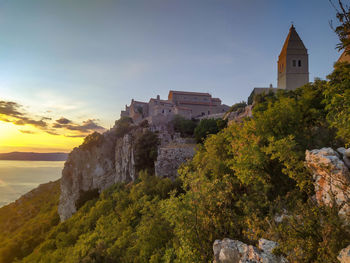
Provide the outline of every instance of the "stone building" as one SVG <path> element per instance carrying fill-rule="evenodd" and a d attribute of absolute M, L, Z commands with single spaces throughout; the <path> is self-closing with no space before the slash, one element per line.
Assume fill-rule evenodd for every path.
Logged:
<path fill-rule="evenodd" d="M 271 83 L 270 87 L 254 88 L 248 99 L 248 104 L 252 104 L 253 100 L 256 95 L 264 93 L 275 92 L 279 89 L 288 90 L 294 90 L 308 83 L 309 81 L 309 68 L 308 53 L 306 48 L 303 42 L 300 37 L 296 31 L 294 26 L 292 25 L 290 29 L 281 51 L 278 60 L 277 65 L 278 79 L 277 84 L 278 82 L 277 88 L 273 88 Z"/>
<path fill-rule="evenodd" d="M 281 89 L 294 90 L 308 83 L 309 81 L 309 72 L 308 53 L 301 39 L 296 31 L 294 26 L 292 25 L 290 29 L 278 59 L 278 83 L 277 88 Z"/>
<path fill-rule="evenodd" d="M 164 122 L 170 121 L 174 115 L 180 115 L 188 119 L 194 118 L 226 112 L 230 107 L 227 105 L 222 104 L 220 98 L 212 98 L 212 94 L 206 93 L 195 92 L 175 91 L 171 90 L 169 92 L 167 100 L 161 100 L 159 94 L 156 98 L 152 98 L 147 102 L 143 102 L 132 100 L 130 106 L 126 105 L 125 110 L 121 112 L 121 116 L 127 116 L 132 118 L 136 123 L 146 119 L 151 123 Z"/>

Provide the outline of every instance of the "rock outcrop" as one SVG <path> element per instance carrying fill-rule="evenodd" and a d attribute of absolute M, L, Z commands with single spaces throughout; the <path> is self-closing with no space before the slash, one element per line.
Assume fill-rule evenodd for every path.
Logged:
<path fill-rule="evenodd" d="M 113 128 L 101 135 L 95 134 L 86 142 L 72 151 L 69 155 L 62 172 L 60 203 L 59 204 L 58 212 L 62 221 L 70 218 L 85 201 L 99 193 L 110 186 L 118 182 L 127 182 L 134 181 L 137 177 L 137 173 L 135 167 L 135 139 L 149 129 L 157 133 L 161 142 L 158 149 L 158 157 L 155 163 L 156 176 L 169 177 L 174 178 L 177 174 L 177 170 L 180 165 L 194 155 L 194 146 L 193 142 L 182 138 L 177 134 L 172 133 L 165 127 L 161 126 L 143 127 L 133 125 L 122 137 L 117 131 L 118 126 Z"/>
<path fill-rule="evenodd" d="M 112 129 L 104 134 L 94 142 L 87 145 L 82 145 L 72 151 L 69 155 L 62 172 L 60 201 L 58 209 L 58 212 L 62 221 L 66 220 L 76 212 L 77 208 L 77 203 L 84 192 L 95 190 L 100 191 L 114 184 L 117 180 L 115 165 L 115 159 L 116 137 Z"/>
<path fill-rule="evenodd" d="M 350 244 L 349 246 L 341 250 L 337 258 L 340 262 L 341 263 L 350 263 Z"/>
<path fill-rule="evenodd" d="M 272 250 L 277 246 L 278 243 L 264 239 L 259 239 L 259 248 L 249 245 L 237 240 L 233 240 L 226 238 L 222 240 L 216 240 L 213 245 L 214 257 L 214 263 L 251 263 L 255 262 L 274 263 L 284 263 L 288 262 L 284 257 L 276 256 L 272 254 Z"/>
<path fill-rule="evenodd" d="M 327 205 L 331 206 L 335 202 L 340 207 L 339 214 L 348 217 L 350 213 L 349 199 L 350 195 L 350 177 L 348 168 L 343 160 L 349 157 L 345 154 L 350 151 L 339 149 L 339 153 L 330 148 L 323 148 L 319 150 L 317 149 L 310 151 L 306 151 L 306 165 L 312 172 L 314 181 L 315 191 L 316 192 L 315 197 L 319 205 Z M 344 155 L 342 161 L 342 151 Z"/>
<path fill-rule="evenodd" d="M 252 105 L 247 105 L 246 107 L 242 108 L 239 109 L 239 110 L 227 113 L 223 118 L 228 120 L 228 123 L 233 122 L 242 122 L 244 118 L 250 117 L 249 118 L 253 116 L 252 114 L 252 110 L 254 106 Z"/>

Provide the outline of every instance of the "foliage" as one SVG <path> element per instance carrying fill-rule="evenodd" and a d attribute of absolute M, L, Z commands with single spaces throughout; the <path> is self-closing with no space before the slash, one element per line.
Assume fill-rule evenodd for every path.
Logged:
<path fill-rule="evenodd" d="M 141 179 L 129 184 L 116 184 L 96 198 L 86 202 L 72 218 L 39 235 L 43 242 L 22 262 L 212 262 L 212 245 L 215 239 L 230 238 L 253 244 L 261 237 L 277 241 L 279 245 L 275 252 L 287 256 L 290 262 L 336 262 L 336 254 L 350 242 L 350 229 L 339 216 L 336 204 L 331 207 L 319 207 L 313 201 L 314 190 L 311 173 L 304 166 L 305 150 L 326 147 L 336 148 L 349 140 L 348 127 L 346 123 L 349 119 L 349 65 L 339 63 L 327 81 L 317 80 L 293 91 L 282 91 L 259 96 L 253 110 L 253 117 L 240 123 L 233 123 L 205 139 L 198 147 L 195 157 L 179 169 L 180 181 L 173 181 L 150 176 L 156 156 L 157 135 L 149 131 L 133 133 L 135 145 L 135 160 Z M 198 130 L 210 131 L 214 124 L 210 119 L 198 125 Z M 189 135 L 185 123 L 194 122 L 178 118 L 176 127 Z M 28 255 L 39 241 L 34 237 L 35 244 L 29 251 L 20 243 L 20 249 Z M 278 215 L 283 215 L 282 223 L 277 224 L 274 218 Z M 11 239 L 17 247 L 17 239 Z"/>
<path fill-rule="evenodd" d="M 338 36 L 340 42 L 337 46 L 338 50 L 346 49 L 346 48 L 350 47 L 350 5 L 347 5 L 342 2 L 344 1 L 338 0 L 337 6 L 332 2 L 334 1 L 330 0 L 333 6 L 336 10 L 336 16 L 338 20 L 339 24 L 334 28 L 331 22 L 331 26 L 332 28 Z"/>
<path fill-rule="evenodd" d="M 235 104 L 231 106 L 229 110 L 227 111 L 229 112 L 233 112 L 244 109 L 247 105 L 248 104 L 244 101 L 242 101 L 240 102 Z"/>
<path fill-rule="evenodd" d="M 137 171 L 146 170 L 150 171 L 148 172 L 153 172 L 154 168 L 154 163 L 157 158 L 159 141 L 158 136 L 154 133 L 148 130 L 136 137 L 135 142 L 135 148 L 134 146 L 135 152 L 134 156 L 135 160 L 135 167 Z"/>
<path fill-rule="evenodd" d="M 196 127 L 197 126 L 196 121 L 186 119 L 180 115 L 175 115 L 172 121 L 173 126 L 175 131 L 180 133 L 182 137 L 191 137 L 194 135 L 194 131 Z"/>
<path fill-rule="evenodd" d="M 173 235 L 170 224 L 165 220 L 159 208 L 161 200 L 167 198 L 170 192 L 179 187 L 178 182 L 172 182 L 168 179 L 161 179 L 141 172 L 139 181 L 129 185 L 117 184 L 103 192 L 98 200 L 89 201 L 71 218 L 52 229 L 47 238 L 33 254 L 23 260 L 23 262 L 165 262 L 165 258 L 169 257 L 167 250 Z"/>
<path fill-rule="evenodd" d="M 323 93 L 327 86 L 326 81 L 317 81 L 294 91 L 280 92 L 275 95 L 269 94 L 258 103 L 254 110 L 254 118 L 247 120 L 240 124 L 233 124 L 215 135 L 208 137 L 191 162 L 180 170 L 181 177 L 186 192 L 164 201 L 162 208 L 174 228 L 174 239 L 173 244 L 176 257 L 175 262 L 207 262 L 212 259 L 211 248 L 215 239 L 226 237 L 237 239 L 254 244 L 260 237 L 278 239 L 277 231 L 273 228 L 271 223 L 277 211 L 276 207 L 282 206 L 292 196 L 296 196 L 295 202 L 302 202 L 313 194 L 313 188 L 311 174 L 304 168 L 304 150 L 338 145 L 334 132 L 327 124 Z M 279 240 L 282 248 L 293 246 L 306 254 L 314 252 L 306 250 L 291 235 L 287 238 Z M 330 238 L 329 244 L 334 247 L 333 251 L 340 250 L 344 240 L 340 242 Z M 319 258 L 326 257 L 327 250 L 319 250 Z M 323 228 L 315 229 L 316 236 Z M 339 231 L 340 225 L 336 225 L 334 229 Z M 289 210 L 293 213 L 293 205 Z M 315 245 L 321 245 L 317 240 Z"/>
<path fill-rule="evenodd" d="M 133 122 L 133 120 L 129 117 L 124 116 L 115 122 L 115 133 L 118 139 L 119 138 L 123 137 L 126 134 L 131 131 L 133 127 L 131 125 Z"/>
<path fill-rule="evenodd" d="M 51 228 L 59 223 L 59 218 L 57 212 L 58 201 L 59 199 L 60 182 L 56 181 L 42 185 L 23 196 L 15 202 L 1 208 L 0 209 L 0 263 L 6 263 L 11 262 L 15 259 L 21 259 L 31 253 L 35 247 L 39 245 L 45 238 L 48 232 Z"/>
<path fill-rule="evenodd" d="M 80 191 L 78 200 L 75 203 L 76 208 L 78 209 L 80 208 L 88 201 L 98 197 L 99 196 L 99 192 L 98 189 L 91 189 L 93 190 L 82 191 L 82 190 Z"/>
<path fill-rule="evenodd" d="M 100 144 L 101 143 L 103 139 L 103 135 L 97 132 L 93 132 L 93 133 L 85 137 L 85 138 L 81 146 L 80 147 L 84 149 L 89 149 Z"/>
<path fill-rule="evenodd" d="M 219 119 L 202 119 L 197 126 L 194 131 L 194 135 L 196 139 L 197 143 L 202 143 L 209 134 L 215 134 L 219 132 L 221 130 L 226 127 L 227 123 L 227 120 Z"/>
<path fill-rule="evenodd" d="M 331 126 L 337 129 L 337 133 L 338 137 L 345 141 L 348 146 L 350 145 L 350 76 L 350 63 L 340 63 L 335 65 L 334 71 L 328 76 L 329 82 L 327 88 L 324 92 L 325 96 L 326 110 L 328 110 L 327 118 Z"/>
<path fill-rule="evenodd" d="M 285 217 L 282 223 L 274 226 L 277 234 L 279 243 L 284 245 L 277 248 L 276 253 L 283 254 L 292 262 L 326 262 L 335 263 L 339 262 L 337 259 L 340 249 L 346 247 L 350 241 L 350 227 L 343 219 L 338 216 L 339 209 L 335 203 L 332 207 L 318 207 L 310 198 L 306 203 L 299 200 L 290 204 L 294 206 L 294 213 Z"/>

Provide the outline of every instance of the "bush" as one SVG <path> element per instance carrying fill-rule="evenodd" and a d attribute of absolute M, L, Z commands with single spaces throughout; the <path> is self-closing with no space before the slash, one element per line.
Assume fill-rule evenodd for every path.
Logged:
<path fill-rule="evenodd" d="M 139 135 L 137 135 L 135 139 L 135 156 L 134 154 L 135 161 L 135 165 L 136 171 L 147 170 L 152 173 L 154 172 L 154 163 L 157 158 L 159 141 L 158 136 L 154 133 L 148 130 Z"/>
<path fill-rule="evenodd" d="M 124 117 L 126 116 L 122 117 L 118 120 L 115 123 L 115 133 L 118 139 L 122 137 L 130 131 L 131 131 L 133 127 L 132 126 L 133 120 L 129 117 Z"/>
<path fill-rule="evenodd" d="M 226 127 L 227 123 L 227 120 L 217 119 L 204 119 L 199 122 L 199 123 L 197 127 L 195 128 L 194 133 L 197 143 L 202 143 L 206 138 L 209 134 L 215 134 L 219 132 L 221 130 Z"/>
<path fill-rule="evenodd" d="M 189 120 L 179 115 L 175 115 L 177 116 L 174 116 L 172 123 L 175 131 L 180 133 L 182 137 L 191 137 L 194 135 L 194 131 L 197 125 L 196 121 L 194 120 Z"/>

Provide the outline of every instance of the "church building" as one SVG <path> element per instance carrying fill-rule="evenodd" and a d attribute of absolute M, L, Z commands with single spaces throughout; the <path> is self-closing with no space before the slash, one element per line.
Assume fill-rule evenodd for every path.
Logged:
<path fill-rule="evenodd" d="M 292 25 L 290 29 L 278 59 L 278 83 L 277 88 L 282 89 L 290 90 L 294 90 L 308 83 L 309 81 L 308 53 L 303 42 L 296 31 L 294 26 Z"/>
<path fill-rule="evenodd" d="M 290 90 L 294 90 L 308 83 L 309 81 L 309 69 L 308 52 L 303 42 L 298 34 L 295 29 L 293 24 L 290 29 L 281 51 L 278 59 L 277 66 L 277 73 L 278 78 L 277 83 L 277 88 L 273 88 L 271 83 L 270 88 L 254 88 L 248 99 L 248 105 L 253 103 L 254 96 L 264 93 L 275 92 L 279 89 Z"/>

